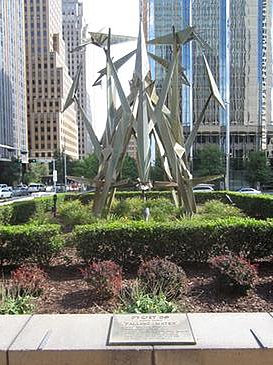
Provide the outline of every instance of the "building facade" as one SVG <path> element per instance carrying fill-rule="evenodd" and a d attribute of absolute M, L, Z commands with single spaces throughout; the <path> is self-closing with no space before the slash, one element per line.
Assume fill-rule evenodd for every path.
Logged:
<path fill-rule="evenodd" d="M 181 115 L 186 134 L 191 130 L 191 120 L 196 120 L 202 109 L 210 93 L 209 87 L 203 65 L 202 54 L 205 53 L 217 83 L 226 106 L 226 111 L 221 111 L 215 102 L 210 105 L 200 129 L 193 150 L 201 149 L 204 144 L 213 143 L 220 145 L 224 150 L 227 146 L 226 139 L 227 126 L 230 127 L 230 149 L 231 157 L 238 158 L 245 158 L 250 150 L 265 150 L 270 158 L 272 156 L 272 118 L 271 105 L 272 83 L 272 38 L 271 34 L 272 20 L 272 0 L 180 0 L 179 19 L 173 16 L 172 9 L 176 9 L 177 1 L 173 0 L 144 0 L 143 8 L 147 38 L 150 39 L 170 32 L 170 26 L 179 22 L 183 27 L 192 24 L 209 46 L 203 51 L 193 41 L 192 49 L 182 50 L 182 66 L 186 69 L 186 73 L 192 84 L 192 96 L 189 90 L 182 93 L 182 108 Z"/>
<path fill-rule="evenodd" d="M 22 152 L 28 151 L 27 135 L 26 89 L 25 71 L 24 22 L 24 0 L 0 0 L 0 146 L 10 146 L 14 150 L 0 147 L 0 159 L 10 159 L 12 156 L 22 158 Z"/>
<path fill-rule="evenodd" d="M 61 0 L 25 0 L 25 24 L 26 58 L 27 96 L 28 118 L 28 132 L 30 156 L 35 158 L 41 161 L 46 160 L 51 160 L 56 150 L 63 152 L 74 159 L 78 159 L 78 132 L 75 109 L 72 105 L 66 112 L 62 113 L 64 104 L 73 80 L 69 77 L 67 67 L 65 63 L 65 51 L 64 42 L 62 38 L 62 4 Z"/>
<path fill-rule="evenodd" d="M 87 38 L 87 27 L 84 23 L 83 12 L 83 3 L 79 0 L 62 0 L 63 28 L 63 38 L 65 42 L 65 47 L 66 63 L 68 67 L 69 74 L 73 79 L 81 63 L 82 67 L 82 70 L 80 78 L 78 93 L 78 99 L 81 105 L 86 112 L 91 121 L 91 115 L 90 100 L 88 95 L 86 82 L 87 78 L 86 71 L 86 49 L 85 47 L 77 51 L 73 51 L 73 49 L 83 42 L 81 41 Z M 92 152 L 92 145 L 81 114 L 79 110 L 77 110 L 78 136 L 79 159 L 83 158 L 88 154 Z"/>

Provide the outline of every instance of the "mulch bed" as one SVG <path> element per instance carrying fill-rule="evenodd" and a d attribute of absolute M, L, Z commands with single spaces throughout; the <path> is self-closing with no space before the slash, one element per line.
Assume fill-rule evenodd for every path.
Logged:
<path fill-rule="evenodd" d="M 261 312 L 259 311 L 273 312 L 273 259 L 259 264 L 259 280 L 254 290 L 249 291 L 246 296 L 228 296 L 216 290 L 215 283 L 212 270 L 205 264 L 200 265 L 192 264 L 185 264 L 183 267 L 187 275 L 188 285 L 189 290 L 187 294 L 181 298 L 179 304 L 181 308 L 188 312 Z M 48 275 L 48 279 L 43 294 L 39 298 L 35 299 L 36 309 L 35 313 L 110 313 L 116 311 L 119 304 L 119 299 L 104 301 L 97 300 L 93 298 L 87 284 L 82 278 L 80 268 L 83 267 L 83 262 L 78 258 L 73 249 L 66 249 L 53 263 L 47 271 Z M 132 275 L 125 275 L 125 282 L 132 280 Z"/>

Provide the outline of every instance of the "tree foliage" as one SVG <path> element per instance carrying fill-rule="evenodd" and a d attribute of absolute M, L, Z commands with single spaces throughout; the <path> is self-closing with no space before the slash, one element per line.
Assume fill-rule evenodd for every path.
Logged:
<path fill-rule="evenodd" d="M 151 170 L 150 174 L 152 182 L 153 181 L 164 181 L 165 179 L 165 172 L 163 167 L 162 164 L 160 157 L 157 156 L 155 160 L 153 165 L 151 166 Z"/>
<path fill-rule="evenodd" d="M 69 167 L 69 171 L 72 176 L 76 176 L 80 177 L 83 176 L 87 178 L 93 179 L 97 174 L 99 166 L 99 162 L 95 154 L 89 154 L 87 157 L 81 160 L 74 160 L 70 162 Z"/>
<path fill-rule="evenodd" d="M 130 156 L 127 154 L 124 159 L 123 162 L 122 169 L 120 177 L 122 179 L 127 179 L 136 180 L 138 176 L 137 165 L 135 159 L 134 159 Z"/>
<path fill-rule="evenodd" d="M 269 164 L 268 163 L 265 153 L 260 151 L 256 152 L 253 151 L 249 153 L 248 158 L 246 165 L 246 177 L 249 182 L 252 186 L 256 187 L 257 183 L 265 184 L 270 182 L 273 180 L 273 176 L 271 168 Z"/>
<path fill-rule="evenodd" d="M 48 174 L 48 168 L 47 164 L 39 163 L 31 163 L 33 164 L 29 164 L 28 171 L 25 172 L 24 177 L 24 182 L 28 184 L 31 183 L 41 183 L 42 181 L 42 176 L 44 176 Z"/>
<path fill-rule="evenodd" d="M 8 185 L 14 185 L 15 183 L 19 183 L 20 177 L 20 169 L 22 168 L 21 163 L 16 160 L 13 157 L 11 161 L 1 161 L 0 164 L 0 181 L 1 183 L 5 183 Z"/>
<path fill-rule="evenodd" d="M 203 149 L 198 152 L 196 160 L 194 164 L 194 171 L 196 176 L 203 176 L 223 174 L 224 172 L 224 155 L 222 151 L 220 151 L 218 146 L 212 144 L 205 146 Z"/>

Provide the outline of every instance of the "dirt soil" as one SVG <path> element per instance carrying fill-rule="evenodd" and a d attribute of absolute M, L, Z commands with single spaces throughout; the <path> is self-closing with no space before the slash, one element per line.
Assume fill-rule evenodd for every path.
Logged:
<path fill-rule="evenodd" d="M 179 305 L 186 311 L 191 312 L 254 312 L 259 311 L 273 312 L 273 261 L 260 263 L 258 268 L 259 280 L 254 290 L 249 291 L 246 296 L 228 296 L 216 290 L 215 283 L 212 271 L 207 265 L 195 265 L 185 264 L 183 267 L 187 275 L 188 285 L 188 293 L 180 299 Z M 51 267 L 47 270 L 48 278 L 43 294 L 39 298 L 35 299 L 36 313 L 103 313 L 114 312 L 117 308 L 119 304 L 119 299 L 104 301 L 96 300 L 92 295 L 86 283 L 82 278 L 80 268 L 83 267 L 83 263 L 72 249 L 67 249 L 53 263 Z M 125 283 L 132 280 L 132 274 L 125 275 Z"/>

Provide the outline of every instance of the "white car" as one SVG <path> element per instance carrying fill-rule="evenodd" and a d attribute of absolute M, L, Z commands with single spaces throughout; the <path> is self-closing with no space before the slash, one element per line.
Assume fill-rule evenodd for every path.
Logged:
<path fill-rule="evenodd" d="M 194 187 L 193 188 L 193 192 L 210 192 L 214 191 L 214 189 L 211 185 L 207 184 L 199 184 Z"/>
<path fill-rule="evenodd" d="M 0 189 L 0 198 L 11 198 L 13 194 L 12 195 L 12 191 L 8 188 L 4 188 Z"/>
<path fill-rule="evenodd" d="M 37 192 L 45 192 L 46 190 L 46 186 L 44 184 L 38 183 L 30 183 L 28 186 L 28 190 L 30 193 Z"/>
<path fill-rule="evenodd" d="M 253 188 L 245 187 L 246 188 L 241 188 L 238 190 L 237 191 L 237 192 L 251 194 L 261 194 L 261 191 L 258 190 Z"/>

